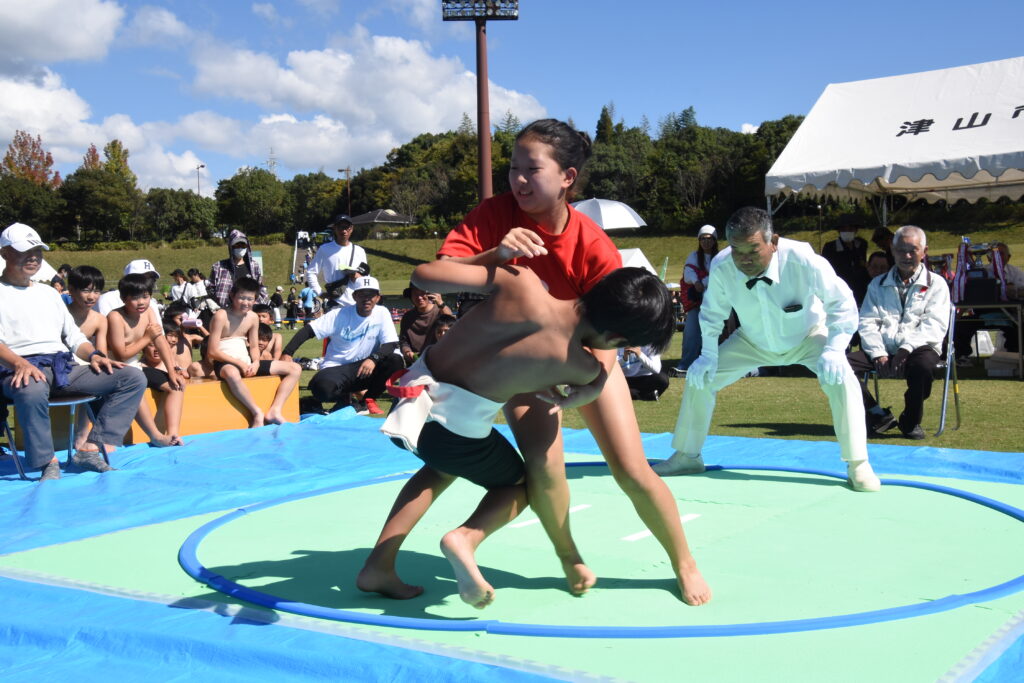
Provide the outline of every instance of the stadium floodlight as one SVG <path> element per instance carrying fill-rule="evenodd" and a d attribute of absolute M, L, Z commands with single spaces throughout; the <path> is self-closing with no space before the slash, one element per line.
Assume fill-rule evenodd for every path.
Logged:
<path fill-rule="evenodd" d="M 518 0 L 442 0 L 442 17 L 444 21 L 474 21 L 478 19 L 489 20 L 517 20 L 519 12 Z"/>
<path fill-rule="evenodd" d="M 478 179 L 479 197 L 481 201 L 492 196 L 493 192 L 491 157 L 490 116 L 489 112 L 486 31 L 486 22 L 490 20 L 518 20 L 518 0 L 442 0 L 442 17 L 444 21 L 474 21 L 476 26 L 478 160 Z"/>

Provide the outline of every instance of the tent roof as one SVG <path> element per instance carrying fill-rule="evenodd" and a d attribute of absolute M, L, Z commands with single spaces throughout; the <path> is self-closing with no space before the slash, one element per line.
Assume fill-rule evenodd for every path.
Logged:
<path fill-rule="evenodd" d="M 413 223 L 414 219 L 410 216 L 399 214 L 392 210 L 388 209 L 377 209 L 354 217 L 353 216 L 352 221 L 354 225 L 379 224 L 398 224 L 407 225 Z"/>
<path fill-rule="evenodd" d="M 627 248 L 625 249 L 619 249 L 623 267 L 633 267 L 644 268 L 654 275 L 658 274 L 646 256 L 640 248 Z"/>
<path fill-rule="evenodd" d="M 770 195 L 800 193 L 815 197 L 861 198 L 869 195 L 898 194 L 931 202 L 1024 197 L 1024 57 L 885 78 L 828 85 L 766 177 L 765 194 Z"/>

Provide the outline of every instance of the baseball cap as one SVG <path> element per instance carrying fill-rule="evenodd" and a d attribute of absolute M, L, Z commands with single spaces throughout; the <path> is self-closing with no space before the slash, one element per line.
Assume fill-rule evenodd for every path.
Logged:
<path fill-rule="evenodd" d="M 353 225 L 353 222 L 350 216 L 346 214 L 339 214 L 334 217 L 327 223 L 327 227 L 332 227 L 340 223 L 351 225 Z"/>
<path fill-rule="evenodd" d="M 704 225 L 699 229 L 698 234 L 698 238 L 705 235 L 710 235 L 714 237 L 717 237 L 716 229 L 710 225 Z"/>
<path fill-rule="evenodd" d="M 379 284 L 377 279 L 371 276 L 363 276 L 356 279 L 356 280 L 351 286 L 352 293 L 365 289 L 371 289 L 380 292 Z"/>
<path fill-rule="evenodd" d="M 28 251 L 37 247 L 41 247 L 45 250 L 50 250 L 49 246 L 43 243 L 38 233 L 31 227 L 22 223 L 13 223 L 6 228 L 0 235 L 0 247 L 9 246 L 20 252 Z"/>
<path fill-rule="evenodd" d="M 279 285 L 276 287 L 276 291 L 283 291 L 283 286 Z"/>
<path fill-rule="evenodd" d="M 138 259 L 130 262 L 124 267 L 124 275 L 135 274 L 144 274 L 152 272 L 159 278 L 160 275 L 150 261 L 145 259 Z"/>

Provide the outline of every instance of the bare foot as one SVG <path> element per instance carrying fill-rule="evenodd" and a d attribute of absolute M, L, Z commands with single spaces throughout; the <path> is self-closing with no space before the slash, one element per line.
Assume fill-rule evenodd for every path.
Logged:
<path fill-rule="evenodd" d="M 264 426 L 264 415 L 262 412 L 258 412 L 253 415 L 250 424 L 250 428 L 255 428 Z"/>
<path fill-rule="evenodd" d="M 279 409 L 271 409 L 264 415 L 264 423 L 271 424 L 286 424 L 288 421 Z"/>
<path fill-rule="evenodd" d="M 452 566 L 457 580 L 460 596 L 463 601 L 477 609 L 482 609 L 493 602 L 495 597 L 494 589 L 483 577 L 475 560 L 474 549 L 456 529 L 443 536 L 441 543 L 441 550 Z"/>
<path fill-rule="evenodd" d="M 596 583 L 597 577 L 583 562 L 581 558 L 577 557 L 570 560 L 561 560 L 562 567 L 566 577 L 570 593 L 574 595 L 581 595 L 585 593 Z"/>
<path fill-rule="evenodd" d="M 392 599 L 404 600 L 413 598 L 423 593 L 423 587 L 407 584 L 401 581 L 396 572 L 382 572 L 365 565 L 357 576 L 356 585 L 360 591 L 378 593 Z"/>
<path fill-rule="evenodd" d="M 173 446 L 181 446 L 183 443 L 178 436 L 160 434 L 157 436 L 150 439 L 150 445 L 159 448 L 163 448 Z"/>
<path fill-rule="evenodd" d="M 694 563 L 688 567 L 680 569 L 678 573 L 678 580 L 683 601 L 687 604 L 693 606 L 698 606 L 706 603 L 710 601 L 713 593 Z"/>

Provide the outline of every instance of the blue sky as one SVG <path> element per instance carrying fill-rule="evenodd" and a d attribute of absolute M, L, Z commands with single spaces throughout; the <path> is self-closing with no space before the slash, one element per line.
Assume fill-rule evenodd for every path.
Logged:
<path fill-rule="evenodd" d="M 266 166 L 272 148 L 280 178 L 321 169 L 335 176 L 338 167 L 367 168 L 382 163 L 388 151 L 420 133 L 455 129 L 465 112 L 475 118 L 475 47 L 471 23 L 441 22 L 439 0 L 278 0 L 269 2 L 165 0 L 148 3 L 104 0 L 0 0 L 0 142 L 8 142 L 18 128 L 40 135 L 64 174 L 75 170 L 90 142 L 100 147 L 115 136 L 125 143 L 142 187 L 196 187 L 197 165 L 203 194 L 211 195 L 218 181 L 244 166 Z M 602 105 L 614 103 L 617 118 L 636 126 L 645 115 L 654 128 L 665 115 L 693 105 L 702 124 L 750 131 L 763 121 L 808 112 L 827 83 L 867 79 L 1021 56 L 1022 0 L 826 3 L 717 2 L 578 0 L 521 0 L 519 21 L 488 23 L 492 121 L 511 111 L 524 122 L 545 116 L 569 119 L 592 134 Z"/>

